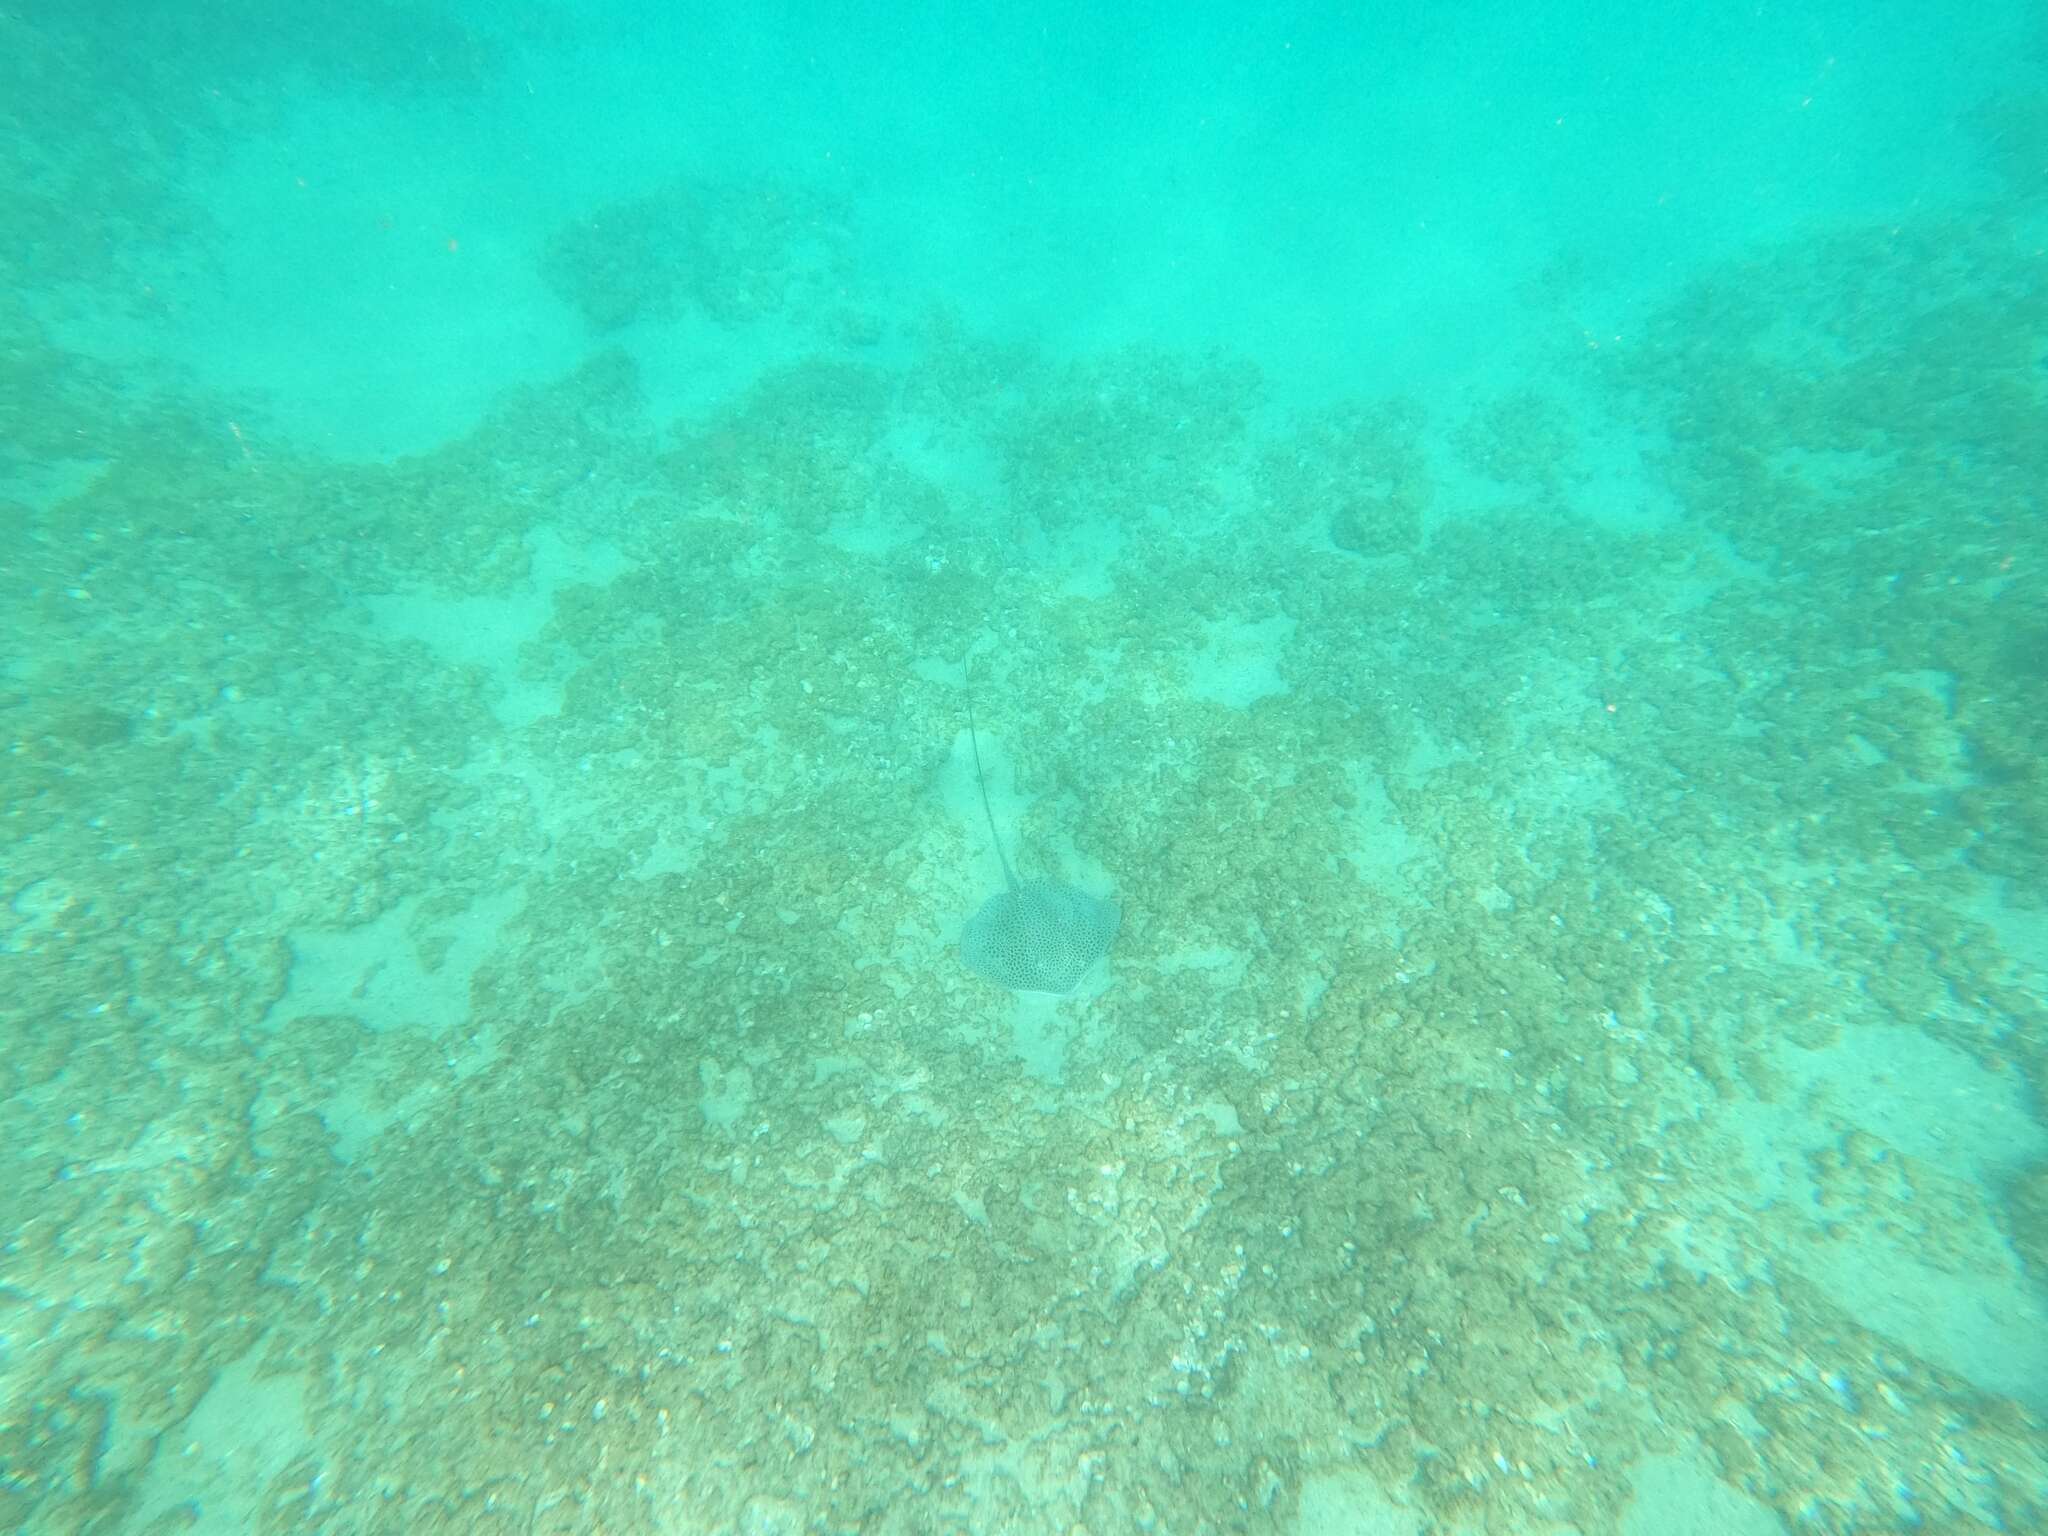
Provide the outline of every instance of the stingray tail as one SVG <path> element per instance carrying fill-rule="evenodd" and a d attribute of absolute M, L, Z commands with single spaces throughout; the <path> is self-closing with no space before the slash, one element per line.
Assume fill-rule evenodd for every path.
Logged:
<path fill-rule="evenodd" d="M 980 756 L 973 708 L 970 652 L 963 662 L 963 683 L 970 734 L 970 743 L 976 771 L 978 788 L 993 842 L 1009 889 L 1017 889 L 1017 881 L 1007 859 L 993 815 Z"/>

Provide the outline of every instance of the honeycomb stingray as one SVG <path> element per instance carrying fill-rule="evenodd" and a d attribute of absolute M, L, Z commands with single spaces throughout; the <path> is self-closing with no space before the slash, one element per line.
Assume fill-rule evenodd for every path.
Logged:
<path fill-rule="evenodd" d="M 1070 992 L 1093 963 L 1107 952 L 1119 925 L 1118 908 L 1075 889 L 1048 881 L 1014 882 L 1008 888 L 989 897 L 962 930 L 961 954 L 969 969 L 1010 990 L 1060 995 Z"/>
<path fill-rule="evenodd" d="M 1118 907 L 1074 888 L 1043 879 L 1020 883 L 1008 861 L 993 816 L 980 757 L 969 685 L 968 720 L 977 781 L 984 810 L 1007 886 L 988 898 L 963 928 L 960 954 L 970 970 L 1016 993 L 1069 994 L 1091 966 L 1108 951 L 1120 924 Z"/>

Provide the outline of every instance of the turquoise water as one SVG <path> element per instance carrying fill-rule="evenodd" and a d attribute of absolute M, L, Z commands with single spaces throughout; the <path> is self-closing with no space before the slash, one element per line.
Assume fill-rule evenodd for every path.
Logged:
<path fill-rule="evenodd" d="M 0 1528 L 30 1532 L 1195 1533 L 1409 1536 L 2040 1530 L 2048 1514 L 2048 30 L 2031 4 L 1084 8 L 275 5 L 28 4 L 0 16 L 0 812 Z M 1118 919 L 1069 992 L 1012 992 L 962 962 L 962 927 L 1007 881 L 1000 855 Z"/>

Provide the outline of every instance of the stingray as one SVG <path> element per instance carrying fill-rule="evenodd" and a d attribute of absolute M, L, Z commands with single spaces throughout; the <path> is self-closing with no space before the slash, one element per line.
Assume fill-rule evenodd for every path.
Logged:
<path fill-rule="evenodd" d="M 1121 922 L 1118 907 L 1069 886 L 1046 880 L 1020 882 L 1008 860 L 993 815 L 979 753 L 970 677 L 967 682 L 967 709 L 971 745 L 981 801 L 1005 880 L 1005 889 L 990 896 L 966 924 L 960 940 L 962 959 L 972 971 L 1016 993 L 1069 994 L 1091 966 L 1107 952 Z"/>

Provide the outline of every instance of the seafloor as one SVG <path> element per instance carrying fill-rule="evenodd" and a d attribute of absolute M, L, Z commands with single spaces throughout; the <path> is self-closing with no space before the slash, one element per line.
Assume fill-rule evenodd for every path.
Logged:
<path fill-rule="evenodd" d="M 1455 415 L 1416 399 L 1290 404 L 1234 358 L 1109 348 L 1076 362 L 985 339 L 937 311 L 879 341 L 872 316 L 805 315 L 838 336 L 707 413 L 665 417 L 625 349 L 497 404 L 473 433 L 393 463 L 338 463 L 195 389 L 141 394 L 0 300 L 0 441 L 7 443 L 0 1126 L 0 1526 L 43 1533 L 366 1531 L 1640 1533 L 1681 1507 L 1716 1532 L 2040 1529 L 2048 1524 L 2048 765 L 2048 294 L 2040 255 L 1992 212 L 1789 241 L 1708 270 L 1627 337 L 1587 337 L 1566 274 L 1523 297 L 1557 340 L 1539 372 Z M 994 811 L 1020 871 L 1083 883 L 1123 909 L 1114 951 L 1072 998 L 1013 998 L 961 967 L 958 927 L 1001 878 L 972 781 L 963 690 L 970 653 Z M 733 216 L 710 231 L 700 293 L 653 296 L 744 321 L 796 236 Z M 548 276 L 599 331 L 649 297 L 631 252 L 562 241 Z"/>

